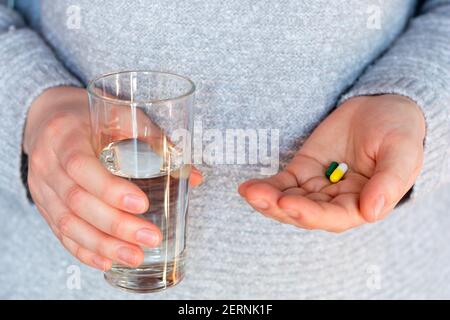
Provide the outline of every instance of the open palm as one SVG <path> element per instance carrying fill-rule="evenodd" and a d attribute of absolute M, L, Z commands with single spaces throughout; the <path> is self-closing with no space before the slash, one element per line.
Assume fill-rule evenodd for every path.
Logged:
<path fill-rule="evenodd" d="M 352 98 L 339 107 L 317 127 L 288 165 L 276 175 L 263 179 L 252 179 L 241 184 L 238 191 L 254 208 L 263 214 L 284 223 L 288 223 L 307 229 L 321 229 L 334 232 L 340 232 L 384 217 L 398 202 L 412 186 L 421 168 L 423 155 L 423 141 L 425 133 L 425 122 L 422 114 L 417 105 L 407 98 L 394 95 L 377 96 Z M 331 161 L 344 162 L 348 164 L 349 170 L 341 181 L 335 184 L 330 183 L 324 174 Z"/>

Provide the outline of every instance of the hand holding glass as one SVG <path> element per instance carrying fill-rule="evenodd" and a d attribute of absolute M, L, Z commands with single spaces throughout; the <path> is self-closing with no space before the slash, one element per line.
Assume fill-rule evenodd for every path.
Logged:
<path fill-rule="evenodd" d="M 188 207 L 191 135 L 192 127 L 192 112 L 195 86 L 188 78 L 169 73 L 146 71 L 131 71 L 104 75 L 92 81 L 88 87 L 90 107 L 92 142 L 99 160 L 112 174 L 133 182 L 147 195 L 149 202 L 149 210 L 141 216 L 160 228 L 162 235 L 162 242 L 158 248 L 143 248 L 145 256 L 144 261 L 138 268 L 132 268 L 114 263 L 112 269 L 105 273 L 105 279 L 114 286 L 137 292 L 150 292 L 167 288 L 179 282 L 184 277 L 185 257 L 186 222 Z M 172 139 L 181 133 L 186 133 L 179 142 Z"/>

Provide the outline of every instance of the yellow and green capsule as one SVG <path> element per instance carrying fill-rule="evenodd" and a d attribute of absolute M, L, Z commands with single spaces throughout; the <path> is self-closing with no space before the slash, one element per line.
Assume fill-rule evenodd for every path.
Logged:
<path fill-rule="evenodd" d="M 339 164 L 336 162 L 335 161 L 331 162 L 331 163 L 327 169 L 325 173 L 326 177 L 329 179 L 334 170 L 338 167 Z"/>
<path fill-rule="evenodd" d="M 331 174 L 329 178 L 330 182 L 335 183 L 339 182 L 343 177 L 347 171 L 348 169 L 348 167 L 346 163 L 340 163 Z"/>

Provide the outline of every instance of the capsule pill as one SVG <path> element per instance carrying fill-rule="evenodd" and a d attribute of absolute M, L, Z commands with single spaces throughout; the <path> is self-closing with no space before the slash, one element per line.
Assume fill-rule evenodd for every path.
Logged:
<path fill-rule="evenodd" d="M 346 163 L 340 163 L 337 168 L 333 171 L 329 178 L 330 182 L 335 183 L 339 182 L 343 177 L 347 171 L 348 169 L 348 167 Z"/>
<path fill-rule="evenodd" d="M 339 164 L 337 162 L 334 161 L 329 165 L 328 169 L 327 169 L 325 174 L 328 179 L 329 179 L 334 170 L 338 167 Z"/>

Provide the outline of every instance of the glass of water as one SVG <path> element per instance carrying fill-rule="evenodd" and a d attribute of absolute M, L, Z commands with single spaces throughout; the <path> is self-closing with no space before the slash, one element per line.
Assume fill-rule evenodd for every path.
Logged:
<path fill-rule="evenodd" d="M 148 211 L 140 216 L 159 227 L 163 236 L 160 246 L 156 248 L 144 248 L 144 261 L 138 268 L 132 268 L 116 263 L 105 274 L 105 279 L 113 286 L 136 292 L 150 292 L 165 289 L 178 283 L 183 277 L 185 272 L 186 238 L 186 221 L 188 209 L 189 179 L 190 169 L 194 95 L 195 87 L 192 81 L 185 77 L 166 72 L 146 71 L 127 71 L 103 75 L 91 81 L 88 86 L 91 122 L 92 143 L 99 159 L 106 169 L 112 174 L 133 182 L 147 195 L 150 205 Z"/>

